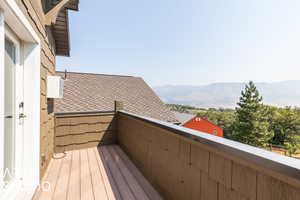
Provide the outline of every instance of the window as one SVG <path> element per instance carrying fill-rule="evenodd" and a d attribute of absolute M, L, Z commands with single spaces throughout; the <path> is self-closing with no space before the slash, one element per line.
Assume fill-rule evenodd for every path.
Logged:
<path fill-rule="evenodd" d="M 196 117 L 198 118 L 194 118 L 196 119 L 194 120 L 198 122 L 202 120 L 201 119 L 200 117 Z"/>
<path fill-rule="evenodd" d="M 16 93 L 15 83 L 16 63 L 16 46 L 12 41 L 5 37 L 5 55 L 4 70 L 5 78 L 4 83 L 5 81 L 4 90 L 4 106 L 5 104 L 4 111 L 4 148 L 4 185 L 8 184 L 14 177 L 15 161 L 15 146 L 16 146 L 15 142 L 16 134 L 15 135 L 16 123 L 17 122 L 15 101 L 16 97 L 15 93 Z"/>
<path fill-rule="evenodd" d="M 217 130 L 214 130 L 213 132 L 213 136 L 214 134 L 216 137 L 217 133 Z"/>

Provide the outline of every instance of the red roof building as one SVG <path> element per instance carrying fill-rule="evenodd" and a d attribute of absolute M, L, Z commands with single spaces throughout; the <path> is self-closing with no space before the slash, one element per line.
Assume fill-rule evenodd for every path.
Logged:
<path fill-rule="evenodd" d="M 199 131 L 213 135 L 221 137 L 223 137 L 223 129 L 211 122 L 203 118 L 198 115 L 194 115 L 186 113 L 174 112 L 175 117 L 179 122 L 178 124 L 184 127 Z"/>

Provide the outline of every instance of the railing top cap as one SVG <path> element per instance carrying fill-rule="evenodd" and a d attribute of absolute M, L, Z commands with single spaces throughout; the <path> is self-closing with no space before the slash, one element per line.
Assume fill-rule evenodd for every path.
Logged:
<path fill-rule="evenodd" d="M 97 110 L 95 111 L 83 111 L 67 112 L 56 112 L 53 114 L 58 115 L 71 115 L 82 114 L 80 115 L 87 114 L 103 114 L 110 113 L 108 114 L 116 112 L 114 110 L 110 111 L 105 111 Z"/>

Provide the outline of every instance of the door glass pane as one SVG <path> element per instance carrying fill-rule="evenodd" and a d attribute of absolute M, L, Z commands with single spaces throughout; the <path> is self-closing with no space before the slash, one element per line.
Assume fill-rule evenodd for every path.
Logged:
<path fill-rule="evenodd" d="M 5 38 L 5 125 L 5 129 L 4 154 L 4 181 L 7 185 L 14 177 L 15 149 L 15 122 L 16 118 L 15 111 L 15 77 L 16 49 L 14 44 L 9 40 Z"/>

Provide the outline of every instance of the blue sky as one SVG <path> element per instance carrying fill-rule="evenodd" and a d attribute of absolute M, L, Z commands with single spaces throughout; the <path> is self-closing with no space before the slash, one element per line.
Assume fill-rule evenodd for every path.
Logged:
<path fill-rule="evenodd" d="M 111 74 L 133 75 L 143 77 L 151 86 L 170 85 L 198 85 L 216 82 L 242 82 L 252 80 L 259 82 L 269 82 L 300 79 L 300 1 L 294 0 L 253 0 L 249 1 L 239 0 L 123 0 L 103 1 L 99 0 L 81 0 L 80 5 L 80 12 L 70 12 L 71 58 L 59 57 L 57 61 L 57 70 L 62 70 Z"/>

